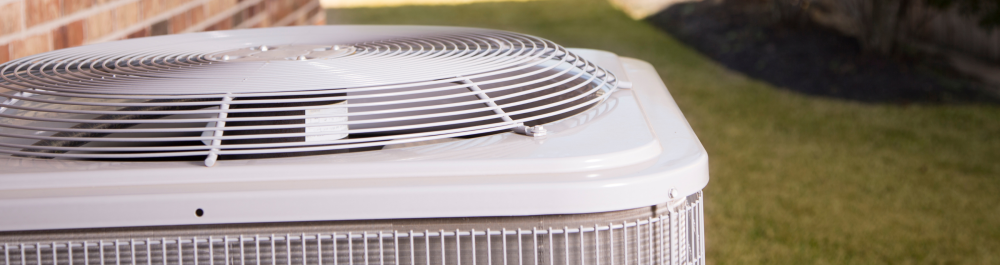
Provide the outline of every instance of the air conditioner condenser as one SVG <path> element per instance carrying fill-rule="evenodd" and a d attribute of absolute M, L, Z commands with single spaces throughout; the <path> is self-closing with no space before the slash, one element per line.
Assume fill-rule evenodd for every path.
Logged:
<path fill-rule="evenodd" d="M 417 26 L 313 26 L 205 32 L 135 39 L 71 48 L 25 57 L 0 65 L 0 259 L 4 265 L 51 264 L 130 264 L 539 265 L 630 265 L 705 264 L 703 190 L 708 181 L 708 156 L 652 65 L 599 50 L 565 48 L 540 37 L 488 29 Z"/>

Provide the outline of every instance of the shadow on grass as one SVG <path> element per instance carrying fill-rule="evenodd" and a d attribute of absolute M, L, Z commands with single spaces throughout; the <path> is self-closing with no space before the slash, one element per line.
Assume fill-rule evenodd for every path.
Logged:
<path fill-rule="evenodd" d="M 719 4 L 706 1 L 678 4 L 648 18 L 647 21 L 667 32 L 714 60 L 731 69 L 773 84 L 778 87 L 812 95 L 875 103 L 1000 103 L 1000 98 L 981 83 L 956 72 L 943 57 L 904 48 L 900 55 L 892 57 L 863 53 L 856 40 L 804 19 L 793 22 L 774 22 L 763 5 L 736 1 L 729 1 Z"/>

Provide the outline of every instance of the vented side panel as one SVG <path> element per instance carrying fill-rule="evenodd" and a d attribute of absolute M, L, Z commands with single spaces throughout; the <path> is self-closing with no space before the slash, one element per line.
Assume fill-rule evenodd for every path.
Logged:
<path fill-rule="evenodd" d="M 640 220 L 572 227 L 544 227 L 487 229 L 421 230 L 352 231 L 321 233 L 277 234 L 248 234 L 242 235 L 169 237 L 87 241 L 66 240 L 34 243 L 14 242 L 2 243 L 3 265 L 52 264 L 219 264 L 232 265 L 257 264 L 409 265 L 629 265 L 704 264 L 703 200 L 700 192 L 680 201 L 658 216 Z"/>

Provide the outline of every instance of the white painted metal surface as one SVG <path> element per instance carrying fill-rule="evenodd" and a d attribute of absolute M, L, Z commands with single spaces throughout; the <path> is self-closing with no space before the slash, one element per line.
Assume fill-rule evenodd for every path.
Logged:
<path fill-rule="evenodd" d="M 474 73 L 501 70 L 480 66 L 474 70 L 435 63 L 431 57 L 412 62 L 444 67 L 442 72 L 414 68 L 414 75 L 399 75 L 397 82 L 418 82 L 422 75 L 443 75 L 423 83 L 463 90 L 461 103 L 470 102 L 497 122 L 452 129 L 446 133 L 408 132 L 422 136 L 397 141 L 398 135 L 381 142 L 382 150 L 284 158 L 218 161 L 212 168 L 196 166 L 202 162 L 112 162 L 14 157 L 0 158 L 0 212 L 0 231 L 47 229 L 334 220 L 529 215 L 587 213 L 635 208 L 666 202 L 680 195 L 696 194 L 708 183 L 707 154 L 652 67 L 645 62 L 595 50 L 524 50 L 543 57 L 522 57 L 546 77 L 580 80 L 591 99 L 572 105 L 581 111 L 544 124 L 545 136 L 529 137 L 511 132 L 466 139 L 453 137 L 498 129 L 511 129 L 530 118 L 519 118 L 495 97 L 482 92 L 499 87 L 526 87 L 522 82 L 499 82 L 485 89 Z M 216 104 L 215 108 L 199 109 L 199 123 L 190 126 L 199 145 L 196 155 L 225 155 L 227 122 L 240 121 L 229 117 L 240 96 L 219 87 L 180 87 L 189 93 L 203 91 L 219 99 L 194 102 L 171 102 L 166 105 Z M 26 99 L 37 109 L 65 105 L 65 93 L 86 94 L 51 88 L 39 89 L 9 91 L 4 117 L 23 117 Z M 325 87 L 347 95 L 307 97 L 295 101 L 345 99 L 307 108 L 327 116 L 334 117 L 340 114 L 323 110 L 374 102 L 367 89 L 335 88 Z M 455 28 L 409 28 L 405 30 L 377 27 L 333 28 L 344 34 L 360 32 L 381 38 L 402 32 L 450 33 Z M 161 94 L 125 100 L 110 109 L 102 98 L 76 105 L 106 110 L 141 105 L 148 99 L 170 99 L 178 96 Z M 282 95 L 308 95 L 323 84 L 284 76 L 289 86 L 302 90 L 278 93 Z M 152 88 L 103 83 L 82 88 L 127 93 L 133 90 L 160 91 Z M 322 135 L 349 134 L 371 129 L 361 122 L 348 124 L 348 129 L 319 130 Z M 423 56 L 429 53 L 395 48 L 395 57 Z M 343 82 L 381 80 L 364 75 L 343 75 Z M 308 64 L 324 60 L 315 58 L 302 60 L 297 56 L 279 63 Z M 373 76 L 399 70 L 384 65 L 369 69 Z M 344 123 L 340 121 L 313 120 L 320 128 Z M 20 144 L 33 146 L 32 133 L 10 138 L 29 139 Z M 230 38 L 224 33 L 203 33 L 204 37 Z M 245 61 L 266 68 L 277 62 Z M 95 116 L 72 108 L 60 112 Z M 49 119 L 63 114 L 45 114 L 30 119 Z M 392 115 L 372 114 L 373 119 L 391 119 Z M 263 94 L 267 85 L 248 86 Z M 337 71 L 359 71 L 342 64 Z M 469 54 L 476 59 L 494 50 Z M 292 145 L 316 147 L 307 140 Z M 4 127 L 26 126 L 22 123 L 7 122 Z M 431 90 L 431 98 L 448 96 Z M 204 216 L 193 215 L 195 209 L 204 209 Z M 260 47 L 261 43 L 245 43 L 246 47 Z M 351 58 L 340 54 L 333 61 Z M 85 119 L 74 116 L 70 124 Z M 258 78 L 252 74 L 236 78 Z M 349 137 L 325 141 L 353 140 Z M 435 90 L 420 85 L 416 89 Z M 365 45 L 351 44 L 356 50 Z M 211 52 L 232 51 L 219 48 Z M 189 98 L 205 98 L 200 94 Z"/>
<path fill-rule="evenodd" d="M 221 161 L 217 167 L 205 168 L 182 162 L 96 162 L 9 158 L 1 163 L 5 171 L 0 177 L 0 207 L 6 214 L 0 221 L 0 230 L 17 230 L 62 228 L 332 220 L 556 214 L 597 212 L 641 207 L 671 200 L 667 189 L 676 188 L 681 195 L 696 193 L 708 183 L 707 155 L 651 66 L 635 59 L 622 59 L 623 68 L 634 84 L 634 89 L 619 91 L 599 106 L 571 118 L 545 125 L 551 132 L 542 139 L 508 133 L 469 139 L 457 139 L 427 144 L 401 145 L 379 151 L 278 159 Z M 202 218 L 191 213 L 199 207 L 206 211 Z"/>
<path fill-rule="evenodd" d="M 233 234 L 228 231 L 205 230 L 196 236 L 167 236 L 168 230 L 158 234 L 106 235 L 109 239 L 47 238 L 51 241 L 37 241 L 27 238 L 17 241 L 4 242 L 0 247 L 3 265 L 84 264 L 286 264 L 337 264 L 418 265 L 441 264 L 450 265 L 473 264 L 598 265 L 628 265 L 705 264 L 704 231 L 702 216 L 703 198 L 701 192 L 672 202 L 670 209 L 648 218 L 620 220 L 576 226 L 536 226 L 524 227 L 508 223 L 501 229 L 482 227 L 447 229 L 395 230 L 388 229 L 346 230 L 334 228 L 317 234 L 313 231 L 271 233 L 261 231 Z"/>
<path fill-rule="evenodd" d="M 217 158 L 278 157 L 288 153 L 329 152 L 475 135 L 546 123 L 580 112 L 606 99 L 617 87 L 615 75 L 547 40 L 523 34 L 471 28 L 392 26 L 322 26 L 225 31 L 152 37 L 71 48 L 22 58 L 0 65 L 0 87 L 9 90 L 0 106 L 0 153 L 39 158 L 126 159 L 203 158 L 210 167 Z"/>

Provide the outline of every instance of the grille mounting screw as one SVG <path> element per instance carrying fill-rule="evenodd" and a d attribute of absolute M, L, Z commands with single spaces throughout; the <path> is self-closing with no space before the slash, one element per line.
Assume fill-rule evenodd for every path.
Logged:
<path fill-rule="evenodd" d="M 518 123 L 513 129 L 514 132 L 525 135 L 529 136 L 538 137 L 547 135 L 547 130 L 541 125 L 529 126 L 525 126 L 524 124 Z"/>

